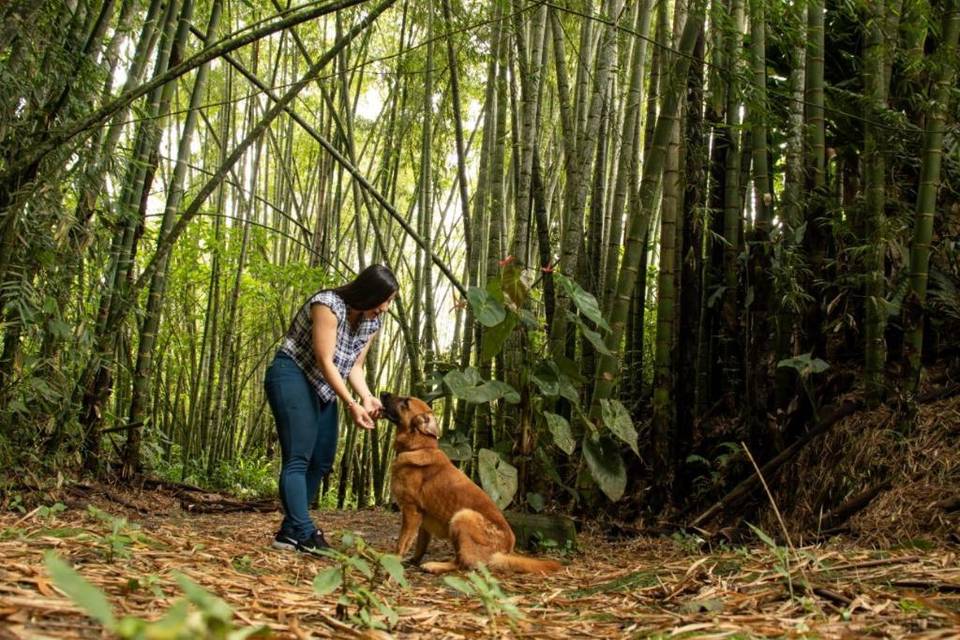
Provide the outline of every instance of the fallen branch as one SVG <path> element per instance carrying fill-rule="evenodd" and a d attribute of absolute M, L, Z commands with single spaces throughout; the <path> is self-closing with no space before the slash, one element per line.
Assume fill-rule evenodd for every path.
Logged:
<path fill-rule="evenodd" d="M 891 582 L 892 586 L 914 588 L 929 590 L 936 590 L 941 592 L 960 593 L 960 584 L 954 583 L 947 583 L 931 581 L 917 580 L 896 580 Z"/>
<path fill-rule="evenodd" d="M 821 523 L 824 532 L 838 528 L 850 518 L 868 505 L 876 496 L 885 491 L 889 490 L 892 485 L 892 480 L 888 478 L 880 483 L 870 488 L 851 498 L 829 513 L 824 517 Z"/>
<path fill-rule="evenodd" d="M 238 501 L 226 499 L 221 499 L 213 501 L 197 500 L 191 500 L 181 495 L 180 500 L 181 509 L 191 513 L 228 513 L 247 512 L 268 513 L 278 511 L 278 503 L 273 499 L 249 501 Z"/>

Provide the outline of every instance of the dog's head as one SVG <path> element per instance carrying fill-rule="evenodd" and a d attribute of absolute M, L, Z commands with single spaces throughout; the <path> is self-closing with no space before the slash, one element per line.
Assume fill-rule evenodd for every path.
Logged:
<path fill-rule="evenodd" d="M 397 447 L 399 451 L 436 447 L 439 434 L 438 424 L 430 406 L 421 399 L 413 397 L 403 397 L 385 392 L 380 394 L 380 399 L 383 406 L 383 417 L 396 425 L 397 429 Z"/>

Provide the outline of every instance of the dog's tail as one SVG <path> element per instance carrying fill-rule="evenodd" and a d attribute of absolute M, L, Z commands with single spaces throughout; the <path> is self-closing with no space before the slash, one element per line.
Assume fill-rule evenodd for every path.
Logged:
<path fill-rule="evenodd" d="M 541 574 L 550 573 L 558 570 L 563 566 L 555 560 L 547 560 L 531 558 L 517 554 L 497 552 L 493 554 L 488 561 L 489 566 L 494 569 L 503 569 L 523 573 L 537 573 Z"/>

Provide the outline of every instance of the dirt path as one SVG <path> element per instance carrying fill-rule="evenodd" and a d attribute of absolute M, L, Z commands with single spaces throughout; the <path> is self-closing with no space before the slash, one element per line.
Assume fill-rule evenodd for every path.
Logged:
<path fill-rule="evenodd" d="M 478 599 L 461 595 L 439 578 L 408 569 L 409 589 L 384 580 L 375 592 L 396 608 L 400 620 L 391 631 L 393 637 L 467 638 L 487 636 L 553 638 L 693 637 L 960 638 L 960 571 L 956 549 L 872 551 L 837 547 L 810 547 L 797 550 L 737 547 L 707 554 L 685 549 L 679 541 L 645 539 L 614 543 L 590 532 L 581 536 L 579 552 L 560 558 L 568 565 L 560 573 L 546 577 L 501 577 L 500 587 L 524 615 L 515 621 L 502 613 L 490 617 Z M 140 508 L 136 512 L 95 491 L 88 499 L 104 512 L 129 519 L 127 523 L 88 511 L 85 500 L 71 501 L 63 512 L 0 513 L 0 638 L 103 637 L 100 626 L 84 614 L 53 585 L 44 566 L 44 553 L 52 549 L 105 592 L 118 614 L 158 619 L 182 593 L 174 578 L 178 571 L 225 600 L 233 609 L 237 626 L 265 624 L 280 638 L 361 636 L 335 617 L 336 595 L 316 596 L 311 585 L 315 576 L 333 563 L 268 548 L 279 518 L 277 513 L 189 514 L 158 492 L 126 493 L 120 499 Z M 398 527 L 398 515 L 383 511 L 318 513 L 328 532 L 355 531 L 378 550 L 390 550 Z M 436 559 L 450 555 L 446 543 L 434 543 L 430 556 Z M 805 581 L 815 592 L 804 592 Z"/>

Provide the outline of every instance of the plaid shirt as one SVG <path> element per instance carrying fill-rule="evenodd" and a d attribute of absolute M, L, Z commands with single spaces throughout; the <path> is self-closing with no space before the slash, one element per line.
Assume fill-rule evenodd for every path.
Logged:
<path fill-rule="evenodd" d="M 325 290 L 314 294 L 297 312 L 290 327 L 279 348 L 296 362 L 314 388 L 321 400 L 328 402 L 336 398 L 336 393 L 324 378 L 320 369 L 317 365 L 313 349 L 311 308 L 315 304 L 320 304 L 330 307 L 337 319 L 337 334 L 333 362 L 342 377 L 346 380 L 358 357 L 372 336 L 382 325 L 379 317 L 370 320 L 362 319 L 354 332 L 347 317 L 347 305 L 339 295 L 333 291 Z"/>

